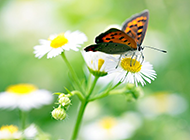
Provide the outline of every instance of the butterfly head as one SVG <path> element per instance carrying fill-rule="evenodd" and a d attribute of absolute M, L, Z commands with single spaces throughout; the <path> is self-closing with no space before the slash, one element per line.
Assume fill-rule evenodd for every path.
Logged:
<path fill-rule="evenodd" d="M 139 51 L 141 51 L 145 48 L 138 43 L 137 44 L 137 50 Z"/>

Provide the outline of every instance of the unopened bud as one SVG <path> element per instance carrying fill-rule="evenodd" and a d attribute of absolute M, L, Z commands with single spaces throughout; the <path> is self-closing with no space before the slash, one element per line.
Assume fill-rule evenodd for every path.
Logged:
<path fill-rule="evenodd" d="M 141 87 L 137 87 L 133 84 L 127 84 L 126 88 L 127 90 L 126 97 L 127 101 L 134 101 L 143 96 L 144 95 L 143 91 Z"/>
<path fill-rule="evenodd" d="M 60 107 L 56 108 L 51 112 L 54 119 L 58 120 L 62 120 L 66 118 L 66 114 L 65 110 Z"/>
<path fill-rule="evenodd" d="M 61 93 L 58 98 L 60 99 L 61 98 L 67 96 L 63 93 Z"/>
<path fill-rule="evenodd" d="M 126 87 L 129 91 L 130 90 L 134 89 L 136 87 L 135 84 L 129 83 L 126 85 Z"/>
<path fill-rule="evenodd" d="M 68 97 L 61 97 L 60 99 L 59 97 L 59 102 L 63 107 L 66 106 L 70 105 L 71 101 Z"/>

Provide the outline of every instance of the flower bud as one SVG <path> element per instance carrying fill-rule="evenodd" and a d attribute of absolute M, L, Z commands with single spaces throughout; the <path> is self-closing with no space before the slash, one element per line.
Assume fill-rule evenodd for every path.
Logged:
<path fill-rule="evenodd" d="M 125 93 L 127 101 L 134 101 L 143 96 L 144 95 L 143 91 L 141 87 L 137 87 L 133 84 L 127 84 L 126 88 L 127 90 L 127 92 Z"/>
<path fill-rule="evenodd" d="M 60 99 L 59 97 L 59 102 L 63 107 L 66 106 L 70 105 L 71 101 L 68 97 L 61 97 Z"/>
<path fill-rule="evenodd" d="M 54 119 L 58 120 L 62 120 L 66 118 L 66 114 L 65 110 L 60 107 L 56 108 L 51 112 Z"/>
<path fill-rule="evenodd" d="M 63 93 L 61 93 L 58 98 L 60 99 L 61 98 L 67 96 Z"/>
<path fill-rule="evenodd" d="M 129 83 L 126 85 L 126 87 L 129 91 L 130 90 L 134 89 L 136 87 L 135 84 Z"/>
<path fill-rule="evenodd" d="M 141 87 L 136 87 L 134 90 L 134 94 L 139 98 L 143 97 L 144 95 L 144 93 Z"/>

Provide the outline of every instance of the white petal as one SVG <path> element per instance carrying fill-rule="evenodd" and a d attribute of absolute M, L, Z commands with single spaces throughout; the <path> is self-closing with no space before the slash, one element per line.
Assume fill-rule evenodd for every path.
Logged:
<path fill-rule="evenodd" d="M 142 74 L 140 72 L 140 76 L 144 79 L 149 83 L 151 83 L 151 80 Z"/>
<path fill-rule="evenodd" d="M 35 52 L 34 50 L 35 57 L 38 57 L 40 59 L 42 57 L 51 50 L 51 47 L 42 45 L 38 45 L 34 47 Z"/>
<path fill-rule="evenodd" d="M 67 39 L 68 39 L 68 43 L 63 46 L 63 49 L 68 50 L 66 49 L 71 49 L 75 51 L 78 51 L 78 48 L 76 47 L 82 47 L 78 44 L 82 44 L 87 41 L 87 38 L 85 34 L 79 31 L 73 31 L 75 32 L 66 31 L 68 32 L 64 32 L 66 33 L 64 34 Z"/>
<path fill-rule="evenodd" d="M 39 42 L 41 45 L 47 45 L 51 42 L 49 41 L 44 39 L 40 39 Z"/>
<path fill-rule="evenodd" d="M 17 107 L 17 101 L 16 103 L 17 96 L 13 94 L 9 94 L 6 92 L 4 92 L 0 94 L 0 107 L 3 108 L 10 108 L 15 109 L 13 108 Z"/>
<path fill-rule="evenodd" d="M 50 59 L 48 58 L 56 57 L 56 56 L 61 54 L 63 51 L 64 50 L 60 47 L 55 49 L 53 47 L 50 52 L 47 54 L 47 58 Z"/>
<path fill-rule="evenodd" d="M 51 40 L 55 39 L 58 35 L 59 34 L 53 34 L 49 36 L 50 41 Z"/>
<path fill-rule="evenodd" d="M 144 81 L 139 73 L 135 73 L 135 77 L 138 83 L 140 82 L 143 87 L 146 83 L 144 82 L 146 81 Z"/>
<path fill-rule="evenodd" d="M 9 108 L 13 109 L 17 107 L 21 109 L 21 110 L 25 110 L 27 111 L 33 108 L 38 108 L 42 106 L 43 105 L 50 104 L 52 102 L 53 98 L 49 91 L 45 90 L 36 90 L 36 91 L 26 94 L 21 95 L 13 93 L 4 92 L 0 94 L 0 108 Z"/>
<path fill-rule="evenodd" d="M 127 81 L 125 82 L 132 83 L 134 84 L 135 78 L 134 80 L 134 75 L 130 72 L 128 72 L 125 79 Z"/>
<path fill-rule="evenodd" d="M 114 60 L 113 62 L 113 58 L 111 56 L 104 53 L 98 52 L 88 52 L 82 51 L 82 56 L 83 54 L 84 59 L 86 62 L 88 66 L 89 67 L 94 70 L 98 70 L 98 61 L 99 59 L 103 59 L 104 61 L 104 62 L 101 68 L 100 67 L 100 71 L 108 72 L 108 74 L 111 70 L 112 72 L 114 68 L 115 70 L 115 65 L 116 67 Z"/>
<path fill-rule="evenodd" d="M 34 51 L 35 57 L 38 57 L 40 59 L 42 57 L 51 50 L 50 43 L 51 42 L 43 39 L 39 40 L 39 41 L 41 45 L 38 45 L 34 46 Z"/>
<path fill-rule="evenodd" d="M 27 128 L 24 130 L 24 134 L 26 138 L 33 139 L 31 138 L 35 139 L 34 138 L 37 134 L 38 133 L 37 130 L 36 126 L 33 124 L 31 125 Z"/>
<path fill-rule="evenodd" d="M 82 44 L 87 41 L 87 38 L 85 34 L 79 31 L 76 31 L 72 32 L 69 31 L 65 32 L 65 37 L 70 41 L 68 42 L 73 42 L 73 44 Z"/>

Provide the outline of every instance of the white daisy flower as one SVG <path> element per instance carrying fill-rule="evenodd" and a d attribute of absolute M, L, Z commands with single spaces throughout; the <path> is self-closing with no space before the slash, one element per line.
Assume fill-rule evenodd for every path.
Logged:
<path fill-rule="evenodd" d="M 82 53 L 85 61 L 88 67 L 90 72 L 95 76 L 97 75 L 98 76 L 104 76 L 108 74 L 110 72 L 114 71 L 115 67 L 111 67 L 115 64 L 114 60 L 115 58 L 110 55 L 104 53 L 98 52 L 87 52 L 83 51 Z"/>
<path fill-rule="evenodd" d="M 124 82 L 136 84 L 136 87 L 140 82 L 143 87 L 146 83 L 146 82 L 151 83 L 151 80 L 154 80 L 156 77 L 156 73 L 153 69 L 153 66 L 148 62 L 143 61 L 142 63 L 142 60 L 137 60 L 133 58 L 132 58 L 130 54 L 134 54 L 130 52 L 126 53 L 128 54 L 122 55 L 121 61 L 120 59 L 120 64 L 119 64 L 117 69 L 115 69 L 115 72 L 119 72 L 121 74 L 117 77 L 121 80 L 121 79 L 125 81 Z M 118 64 L 118 60 L 116 58 L 115 61 L 115 65 L 114 63 L 113 67 Z"/>
<path fill-rule="evenodd" d="M 177 94 L 171 94 L 163 92 L 158 92 L 142 99 L 138 102 L 138 109 L 143 113 L 145 117 L 150 118 L 154 118 L 160 115 L 164 114 L 173 115 L 171 116 L 177 115 L 182 113 L 186 110 L 188 106 L 187 107 L 187 102 L 184 98 Z"/>
<path fill-rule="evenodd" d="M 35 125 L 33 124 L 32 124 L 24 130 L 24 134 L 23 132 L 25 138 L 29 139 L 33 139 L 37 136 L 38 132 L 38 131 Z"/>
<path fill-rule="evenodd" d="M 18 130 L 18 127 L 13 125 L 4 125 L 6 126 L 2 126 L 0 129 L 0 139 L 2 140 L 17 139 L 21 139 L 22 137 L 22 132 Z"/>
<path fill-rule="evenodd" d="M 47 58 L 51 58 L 56 56 L 60 54 L 65 50 L 67 51 L 71 49 L 75 51 L 76 51 L 80 50 L 76 47 L 81 47 L 80 44 L 82 44 L 87 41 L 87 38 L 85 34 L 79 31 L 69 32 L 71 31 L 66 31 L 65 33 L 50 35 L 50 36 L 47 41 L 43 39 L 39 40 L 40 44 L 41 45 L 37 45 L 34 47 L 34 51 L 35 57 L 41 58 L 42 57 L 47 53 Z"/>
<path fill-rule="evenodd" d="M 38 88 L 31 84 L 19 84 L 15 85 L 9 86 L 5 92 L 1 92 L 0 95 L 0 108 L 9 108 L 13 109 L 15 108 L 19 108 L 19 109 L 27 111 L 32 109 L 33 108 L 38 108 L 42 106 L 42 105 L 46 105 L 51 103 L 53 99 L 53 97 L 49 91 L 42 89 L 36 89 Z"/>
<path fill-rule="evenodd" d="M 136 129 L 138 129 L 141 125 L 141 119 L 136 115 L 138 114 L 130 112 L 132 113 L 128 113 L 121 117 L 116 118 L 114 117 L 107 117 L 101 118 L 101 119 L 91 123 L 87 124 L 82 130 L 82 136 L 84 140 L 121 140 L 129 138 L 134 134 Z"/>

